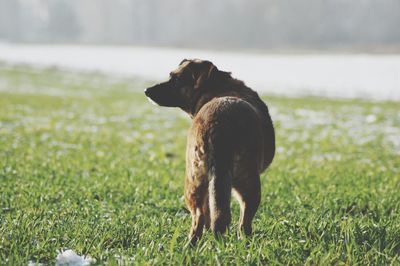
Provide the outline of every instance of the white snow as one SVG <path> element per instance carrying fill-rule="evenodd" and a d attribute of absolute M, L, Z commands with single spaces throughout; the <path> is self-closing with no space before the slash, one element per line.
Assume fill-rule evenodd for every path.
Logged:
<path fill-rule="evenodd" d="M 95 260 L 89 257 L 81 256 L 80 256 L 70 249 L 68 249 L 58 254 L 56 260 L 56 266 L 79 266 L 90 265 L 90 264 L 95 262 Z"/>
<path fill-rule="evenodd" d="M 374 123 L 377 119 L 377 117 L 373 114 L 369 114 L 371 115 L 367 115 L 365 119 L 366 122 L 369 123 Z"/>
<path fill-rule="evenodd" d="M 281 95 L 297 96 L 306 95 L 313 95 L 343 98 L 364 98 L 378 100 L 400 100 L 400 55 L 336 54 L 274 54 L 212 51 L 181 49 L 153 48 L 118 46 L 109 47 L 105 46 L 49 45 L 28 45 L 0 44 L 0 60 L 12 63 L 26 63 L 41 66 L 55 66 L 79 70 L 92 71 L 98 71 L 122 75 L 133 75 L 153 80 L 163 80 L 167 78 L 170 71 L 175 68 L 183 58 L 198 58 L 211 60 L 219 69 L 232 72 L 233 76 L 245 81 L 249 86 L 258 91 Z"/>

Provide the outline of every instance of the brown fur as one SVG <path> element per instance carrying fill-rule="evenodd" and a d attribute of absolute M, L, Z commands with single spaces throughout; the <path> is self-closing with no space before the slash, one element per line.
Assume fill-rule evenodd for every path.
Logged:
<path fill-rule="evenodd" d="M 204 227 L 209 228 L 216 234 L 223 234 L 228 227 L 231 220 L 230 207 L 231 192 L 233 191 L 240 204 L 240 228 L 246 235 L 251 234 L 252 230 L 251 224 L 259 205 L 261 196 L 260 175 L 272 162 L 275 151 L 275 138 L 273 126 L 267 107 L 256 92 L 245 86 L 243 82 L 232 78 L 230 73 L 218 70 L 211 62 L 199 60 L 184 60 L 177 69 L 170 73 L 171 78 L 166 82 L 153 86 L 145 91 L 146 95 L 161 106 L 180 107 L 194 119 L 187 138 L 185 193 L 186 203 L 192 215 L 192 225 L 189 236 L 193 244 L 201 237 Z"/>

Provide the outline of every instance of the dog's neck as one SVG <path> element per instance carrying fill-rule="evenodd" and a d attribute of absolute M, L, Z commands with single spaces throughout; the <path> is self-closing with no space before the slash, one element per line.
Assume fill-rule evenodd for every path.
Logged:
<path fill-rule="evenodd" d="M 194 118 L 196 115 L 205 104 L 211 100 L 216 97 L 219 97 L 216 95 L 209 95 L 207 96 L 201 96 L 196 98 L 198 99 L 193 99 L 196 101 L 194 101 L 191 109 L 189 113 L 189 115 L 192 117 L 190 118 Z"/>
<path fill-rule="evenodd" d="M 188 107 L 182 109 L 189 114 L 189 116 L 193 119 L 204 105 L 208 102 L 215 98 L 219 97 L 230 96 L 236 96 L 238 90 L 242 90 L 245 88 L 250 89 L 245 87 L 242 81 L 235 79 L 231 78 L 222 82 L 210 83 L 206 84 L 202 87 L 197 89 L 192 97 Z M 218 89 L 215 88 L 218 87 Z"/>

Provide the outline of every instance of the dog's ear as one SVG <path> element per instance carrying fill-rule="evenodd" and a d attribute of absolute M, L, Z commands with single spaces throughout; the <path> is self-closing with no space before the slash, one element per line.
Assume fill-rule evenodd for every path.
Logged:
<path fill-rule="evenodd" d="M 201 67 L 199 70 L 199 74 L 198 72 L 196 78 L 195 72 L 193 76 L 195 83 L 195 89 L 199 88 L 205 84 L 211 82 L 217 82 L 224 79 L 231 76 L 229 75 L 232 73 L 228 72 L 220 71 L 214 64 L 208 61 L 206 61 Z"/>
<path fill-rule="evenodd" d="M 183 59 L 179 64 L 180 67 L 184 62 L 190 61 L 188 59 Z"/>
<path fill-rule="evenodd" d="M 232 77 L 231 76 L 231 72 L 227 72 L 219 70 L 216 66 L 212 65 L 211 69 L 209 70 L 208 79 L 213 81 L 217 81 Z"/>

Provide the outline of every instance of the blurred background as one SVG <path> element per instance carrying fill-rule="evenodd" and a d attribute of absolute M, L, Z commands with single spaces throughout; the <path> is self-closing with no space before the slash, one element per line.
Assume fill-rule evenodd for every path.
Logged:
<path fill-rule="evenodd" d="M 212 60 L 220 68 L 233 72 L 234 76 L 243 79 L 258 90 L 270 93 L 290 95 L 310 95 L 383 99 L 400 99 L 400 60 L 398 54 L 400 50 L 400 0 L 361 0 L 357 1 L 339 0 L 232 0 L 226 1 L 194 0 L 0 0 L 0 60 L 92 70 L 97 70 L 118 74 L 141 76 L 148 79 L 162 79 L 184 58 L 196 57 Z"/>
<path fill-rule="evenodd" d="M 235 49 L 254 49 L 261 50 L 268 49 L 289 50 L 314 49 L 345 49 L 351 51 L 398 51 L 400 47 L 400 2 L 396 0 L 362 0 L 358 1 L 336 0 L 255 0 L 251 1 L 239 0 L 222 1 L 200 0 L 87 0 L 0 0 L 0 39 L 11 42 L 48 43 L 74 43 L 120 45 L 146 45 L 154 46 Z"/>

